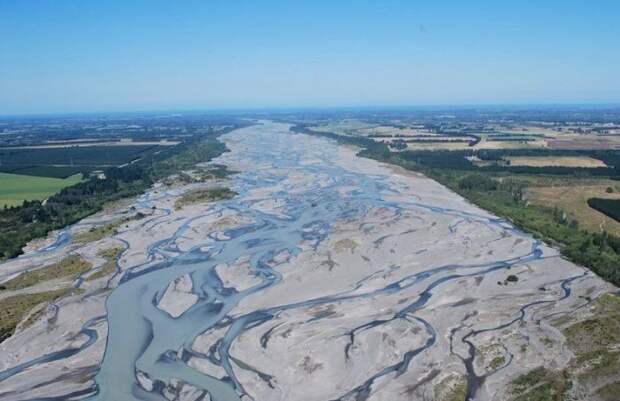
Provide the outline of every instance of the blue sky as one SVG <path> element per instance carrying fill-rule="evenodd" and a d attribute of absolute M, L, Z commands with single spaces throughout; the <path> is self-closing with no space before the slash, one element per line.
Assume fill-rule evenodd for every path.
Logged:
<path fill-rule="evenodd" d="M 122 110 L 299 107 L 554 103 L 620 103 L 620 2 L 616 1 L 430 1 L 280 1 L 152 0 L 134 1 L 0 0 L 0 114 Z"/>

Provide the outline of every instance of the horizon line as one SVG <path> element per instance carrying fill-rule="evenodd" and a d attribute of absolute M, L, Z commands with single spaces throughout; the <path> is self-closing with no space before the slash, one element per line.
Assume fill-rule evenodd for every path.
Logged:
<path fill-rule="evenodd" d="M 226 114 L 267 113 L 311 112 L 348 111 L 425 111 L 454 111 L 481 108 L 510 108 L 514 109 L 537 108 L 590 108 L 599 109 L 620 107 L 620 101 L 616 102 L 603 101 L 599 102 L 524 102 L 510 103 L 506 102 L 472 103 L 447 103 L 407 105 L 362 105 L 298 106 L 282 106 L 224 107 L 211 108 L 207 107 L 186 107 L 154 108 L 116 109 L 112 108 L 97 110 L 9 113 L 11 114 L 0 114 L 0 119 L 23 118 L 98 116 L 102 116 L 148 114 L 167 113 L 179 114 L 183 113 Z"/>

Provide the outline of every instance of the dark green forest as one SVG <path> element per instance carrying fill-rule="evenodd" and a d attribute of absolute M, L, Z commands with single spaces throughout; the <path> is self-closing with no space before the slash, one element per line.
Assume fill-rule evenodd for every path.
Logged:
<path fill-rule="evenodd" d="M 0 172 L 60 178 L 64 178 L 77 173 L 87 174 L 92 171 L 109 167 L 118 166 L 143 158 L 148 158 L 168 147 L 153 145 L 112 145 L 108 146 L 76 146 L 53 148 L 0 148 Z"/>
<path fill-rule="evenodd" d="M 592 198 L 587 201 L 589 206 L 594 209 L 610 217 L 615 220 L 620 222 L 620 200 L 614 199 Z"/>

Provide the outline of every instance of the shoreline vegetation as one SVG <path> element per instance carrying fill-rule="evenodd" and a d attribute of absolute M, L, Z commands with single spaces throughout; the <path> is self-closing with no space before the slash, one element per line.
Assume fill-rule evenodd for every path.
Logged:
<path fill-rule="evenodd" d="M 533 183 L 527 178 L 531 176 L 589 177 L 593 176 L 617 179 L 617 173 L 611 168 L 592 168 L 588 169 L 563 167 L 490 166 L 480 167 L 474 165 L 458 152 L 428 151 L 415 151 L 393 152 L 387 145 L 362 136 L 351 136 L 313 130 L 306 126 L 298 124 L 292 127 L 290 131 L 333 139 L 342 144 L 353 145 L 361 148 L 358 155 L 421 173 L 447 187 L 476 205 L 505 219 L 524 231 L 530 233 L 536 238 L 558 247 L 564 257 L 591 270 L 605 280 L 620 287 L 620 238 L 604 231 L 594 232 L 582 228 L 577 220 L 573 219 L 560 208 L 531 203 L 524 195 L 526 189 Z M 617 162 L 610 153 L 601 152 L 607 165 L 613 165 Z M 498 152 L 494 152 L 490 157 L 500 157 Z"/>
<path fill-rule="evenodd" d="M 225 187 L 215 187 L 213 188 L 206 188 L 190 190 L 182 195 L 175 203 L 175 210 L 181 210 L 185 206 L 200 203 L 208 203 L 217 201 L 230 199 L 234 197 L 237 193 Z"/>
<path fill-rule="evenodd" d="M 64 188 L 44 201 L 35 200 L 24 201 L 22 205 L 0 209 L 0 260 L 14 258 L 23 253 L 22 248 L 35 239 L 47 236 L 49 232 L 64 228 L 86 217 L 102 210 L 106 204 L 143 193 L 147 189 L 155 182 L 174 174 L 179 174 L 184 170 L 193 168 L 196 164 L 210 161 L 228 150 L 224 144 L 217 139 L 221 135 L 249 124 L 237 123 L 219 132 L 206 136 L 195 136 L 180 144 L 123 167 L 114 167 L 104 170 L 105 178 L 94 177 Z"/>

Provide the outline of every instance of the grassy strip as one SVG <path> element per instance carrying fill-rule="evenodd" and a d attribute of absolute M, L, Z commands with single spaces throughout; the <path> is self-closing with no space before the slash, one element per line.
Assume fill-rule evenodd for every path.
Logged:
<path fill-rule="evenodd" d="M 34 270 L 27 271 L 12 279 L 4 283 L 0 284 L 0 290 L 17 290 L 29 287 L 45 281 L 57 278 L 68 278 L 75 279 L 91 269 L 91 265 L 78 255 L 70 255 L 59 262 L 51 265 Z"/>
<path fill-rule="evenodd" d="M 33 308 L 38 305 L 45 302 L 50 302 L 68 294 L 73 290 L 70 288 L 56 290 L 33 294 L 24 294 L 0 299 L 0 342 L 1 342 L 13 335 L 16 327 Z"/>
<path fill-rule="evenodd" d="M 104 225 L 91 227 L 88 231 L 80 232 L 74 235 L 73 240 L 77 243 L 84 243 L 97 241 L 110 236 L 117 234 L 118 228 L 127 223 L 145 218 L 148 215 L 139 212 L 131 216 L 120 219 Z"/>
<path fill-rule="evenodd" d="M 212 202 L 220 200 L 229 199 L 233 198 L 237 193 L 225 187 L 216 187 L 218 188 L 197 189 L 186 192 L 175 203 L 175 208 L 179 210 L 188 205 L 200 203 Z"/>
<path fill-rule="evenodd" d="M 207 166 L 196 169 L 195 174 L 196 178 L 194 179 L 199 182 L 203 182 L 209 180 L 226 178 L 230 175 L 236 173 L 228 169 L 226 165 L 221 165 L 217 165 Z"/>
<path fill-rule="evenodd" d="M 492 359 L 489 364 L 489 368 L 494 371 L 495 370 L 499 368 L 505 364 L 505 357 L 502 355 L 498 356 L 497 356 Z"/>
<path fill-rule="evenodd" d="M 87 277 L 86 281 L 93 281 L 100 278 L 108 276 L 116 272 L 116 260 L 124 250 L 124 249 L 120 247 L 111 248 L 102 250 L 97 255 L 107 260 L 99 269 L 98 271 Z"/>
<path fill-rule="evenodd" d="M 124 223 L 123 219 L 115 222 L 110 223 L 100 226 L 91 227 L 88 231 L 82 232 L 75 234 L 73 238 L 74 242 L 79 243 L 84 243 L 97 241 L 109 236 L 116 234 L 118 228 Z"/>
<path fill-rule="evenodd" d="M 226 166 L 217 165 L 215 166 L 201 166 L 188 171 L 184 171 L 176 175 L 169 176 L 163 180 L 164 185 L 174 186 L 200 182 L 205 182 L 209 180 L 222 179 L 236 172 L 228 170 Z"/>

